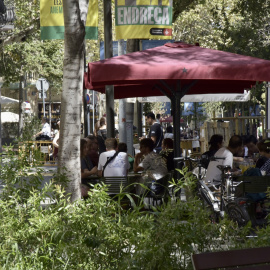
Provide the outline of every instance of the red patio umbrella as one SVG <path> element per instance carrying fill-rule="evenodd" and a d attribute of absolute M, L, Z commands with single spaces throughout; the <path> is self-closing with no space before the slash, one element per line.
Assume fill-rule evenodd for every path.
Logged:
<path fill-rule="evenodd" d="M 197 94 L 226 93 L 243 93 L 244 89 L 250 88 L 257 82 L 270 81 L 270 61 L 242 55 L 221 51 L 204 48 L 180 42 L 168 43 L 163 46 L 119 56 L 88 64 L 88 71 L 85 75 L 85 84 L 86 88 L 95 90 L 105 93 L 105 85 L 114 85 L 114 92 L 115 98 L 140 97 L 165 95 L 171 99 L 174 118 L 175 136 L 175 152 L 176 156 L 180 156 L 180 121 L 175 121 L 180 118 L 180 100 L 184 95 Z"/>
<path fill-rule="evenodd" d="M 166 122 L 169 123 L 173 122 L 173 116 L 166 116 L 159 119 L 159 120 L 162 124 L 164 122 L 165 124 Z M 181 118 L 180 121 L 180 123 L 183 123 L 184 121 L 185 120 Z"/>

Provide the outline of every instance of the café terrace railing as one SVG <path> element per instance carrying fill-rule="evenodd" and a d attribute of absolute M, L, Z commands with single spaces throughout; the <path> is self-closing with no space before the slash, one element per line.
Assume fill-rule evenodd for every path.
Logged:
<path fill-rule="evenodd" d="M 55 148 L 51 141 L 26 141 L 28 142 L 19 143 L 19 155 L 21 158 L 25 158 L 28 162 L 33 163 L 35 162 L 35 164 L 37 163 L 41 165 L 42 166 L 46 165 L 51 166 L 57 166 L 57 161 L 55 157 L 54 156 Z"/>

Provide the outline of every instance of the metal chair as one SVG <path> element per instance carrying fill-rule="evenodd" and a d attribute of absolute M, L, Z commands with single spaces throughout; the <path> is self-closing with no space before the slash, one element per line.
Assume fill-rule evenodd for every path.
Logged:
<path fill-rule="evenodd" d="M 128 183 L 127 178 L 128 177 L 116 176 L 105 176 L 107 177 L 103 177 L 99 180 L 108 186 L 108 193 L 111 197 L 112 196 L 119 194 L 121 191 L 121 187 L 126 187 Z"/>
<path fill-rule="evenodd" d="M 149 205 L 152 198 L 152 205 L 154 206 L 158 205 L 158 202 L 166 201 L 169 196 L 168 185 L 168 183 L 172 176 L 171 173 L 167 173 L 165 176 L 158 180 L 157 180 L 155 184 L 158 185 L 160 185 L 162 187 L 161 191 L 156 194 L 156 193 L 152 191 L 148 191 L 145 196 L 147 198 L 149 198 Z"/>

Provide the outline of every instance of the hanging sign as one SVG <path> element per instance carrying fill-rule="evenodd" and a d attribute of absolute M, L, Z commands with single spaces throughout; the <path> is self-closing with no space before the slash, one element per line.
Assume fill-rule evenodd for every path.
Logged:
<path fill-rule="evenodd" d="M 41 40 L 64 39 L 64 25 L 63 8 L 62 4 L 63 0 L 40 0 L 40 14 L 41 36 Z M 88 14 L 87 17 L 85 29 L 86 33 L 85 38 L 87 39 L 98 40 L 98 0 L 89 0 Z"/>
<path fill-rule="evenodd" d="M 115 0 L 115 9 L 116 39 L 169 39 L 172 35 L 172 14 L 173 0 Z"/>

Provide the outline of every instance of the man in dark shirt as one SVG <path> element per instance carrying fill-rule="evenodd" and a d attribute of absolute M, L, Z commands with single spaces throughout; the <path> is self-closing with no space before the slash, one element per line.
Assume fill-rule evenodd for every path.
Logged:
<path fill-rule="evenodd" d="M 148 125 L 151 125 L 150 130 L 148 136 L 148 138 L 151 138 L 154 142 L 154 148 L 155 152 L 159 153 L 161 150 L 162 143 L 163 139 L 163 131 L 161 126 L 158 122 L 157 124 L 154 113 L 151 112 L 146 115 L 146 121 Z"/>

